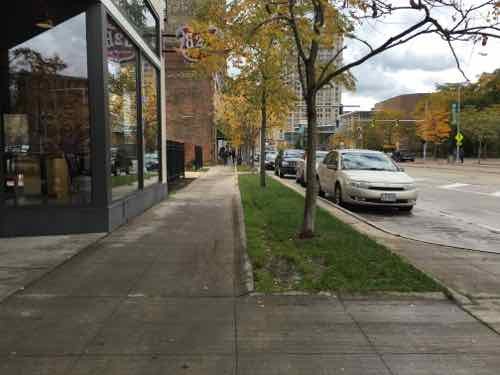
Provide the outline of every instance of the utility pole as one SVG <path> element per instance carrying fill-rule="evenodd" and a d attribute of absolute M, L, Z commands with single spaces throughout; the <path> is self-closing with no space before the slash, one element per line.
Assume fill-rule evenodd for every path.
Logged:
<path fill-rule="evenodd" d="M 458 98 L 456 119 L 457 127 L 457 135 L 460 134 L 460 118 L 461 104 L 461 100 L 460 96 L 461 92 L 461 86 L 459 83 L 458 88 Z M 456 140 L 456 163 L 458 163 L 460 158 L 460 142 Z"/>
<path fill-rule="evenodd" d="M 423 147 L 423 159 L 424 163 L 426 160 L 427 146 L 427 142 L 428 141 L 424 140 Z M 428 112 L 428 100 L 426 100 L 425 105 L 425 117 L 427 120 Z"/>

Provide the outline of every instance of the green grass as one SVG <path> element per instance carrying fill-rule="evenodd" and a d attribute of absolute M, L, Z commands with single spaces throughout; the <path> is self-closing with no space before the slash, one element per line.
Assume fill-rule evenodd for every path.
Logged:
<path fill-rule="evenodd" d="M 384 291 L 407 292 L 421 292 L 442 291 L 441 287 L 432 280 L 383 246 L 338 220 L 322 209 L 317 210 L 316 230 L 317 234 L 313 239 L 299 240 L 297 234 L 302 221 L 304 201 L 303 197 L 272 179 L 267 178 L 268 186 L 261 190 L 258 175 L 240 175 L 239 180 L 245 215 L 248 253 L 253 265 L 256 291 L 268 293 L 293 290 L 312 292 L 324 291 L 365 292 Z"/>
<path fill-rule="evenodd" d="M 237 165 L 237 171 L 240 172 L 256 172 L 257 170 L 256 168 L 249 165 Z"/>

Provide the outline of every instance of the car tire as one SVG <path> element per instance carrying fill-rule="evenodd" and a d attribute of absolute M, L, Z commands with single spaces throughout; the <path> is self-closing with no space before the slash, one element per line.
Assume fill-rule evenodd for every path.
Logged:
<path fill-rule="evenodd" d="M 281 169 L 279 169 L 278 174 L 280 178 L 284 178 L 285 174 L 283 173 L 282 173 Z"/>
<path fill-rule="evenodd" d="M 325 197 L 325 193 L 321 186 L 321 182 L 320 181 L 319 176 L 317 176 L 318 192 L 319 196 L 324 198 Z"/>
<path fill-rule="evenodd" d="M 342 206 L 343 203 L 342 198 L 342 190 L 339 183 L 338 182 L 335 186 L 334 195 L 334 203 L 340 206 Z"/>
<path fill-rule="evenodd" d="M 278 170 L 276 167 L 274 172 L 276 173 L 274 173 L 277 177 L 278 175 Z"/>
<path fill-rule="evenodd" d="M 406 206 L 404 207 L 400 207 L 399 210 L 403 212 L 411 212 L 413 210 L 414 206 Z"/>

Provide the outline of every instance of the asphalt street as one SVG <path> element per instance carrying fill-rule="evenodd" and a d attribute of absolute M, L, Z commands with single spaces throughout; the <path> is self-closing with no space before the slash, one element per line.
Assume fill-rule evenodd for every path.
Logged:
<path fill-rule="evenodd" d="M 415 239 L 442 245 L 500 253 L 500 169 L 490 169 L 486 171 L 481 169 L 453 167 L 446 169 L 434 167 L 420 167 L 404 164 L 407 173 L 416 180 L 419 191 L 419 197 L 412 213 L 405 213 L 394 209 L 348 208 L 357 214 L 390 232 Z M 287 179 L 288 184 L 295 180 Z"/>

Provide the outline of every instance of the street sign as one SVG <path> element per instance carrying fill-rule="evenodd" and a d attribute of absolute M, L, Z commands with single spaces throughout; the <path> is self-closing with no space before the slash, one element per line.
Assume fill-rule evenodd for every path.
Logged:
<path fill-rule="evenodd" d="M 458 141 L 456 142 L 461 144 L 464 138 L 464 135 L 463 137 L 462 133 L 459 132 L 455 137 L 455 140 Z"/>
<path fill-rule="evenodd" d="M 457 117 L 458 107 L 457 103 L 452 103 L 452 124 L 456 125 L 457 123 Z"/>

